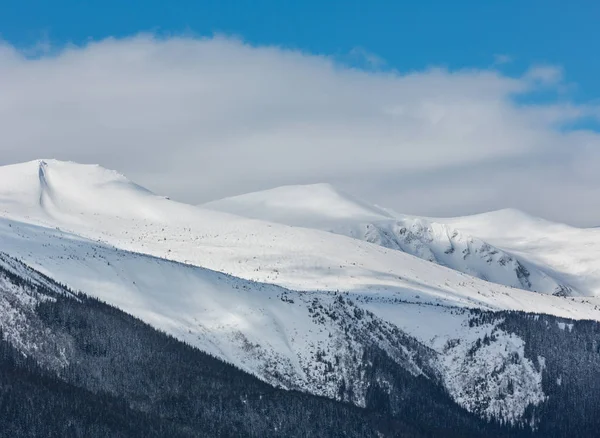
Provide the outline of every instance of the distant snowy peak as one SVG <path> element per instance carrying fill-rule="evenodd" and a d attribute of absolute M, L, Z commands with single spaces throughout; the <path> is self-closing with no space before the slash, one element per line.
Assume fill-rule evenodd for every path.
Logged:
<path fill-rule="evenodd" d="M 560 282 L 572 285 L 580 294 L 590 296 L 600 296 L 600 239 L 600 228 L 579 228 L 531 216 L 526 213 L 512 209 L 505 209 L 471 216 L 451 218 L 441 218 L 436 220 L 450 226 L 458 228 L 481 238 L 497 247 L 528 261 L 548 273 Z"/>
<path fill-rule="evenodd" d="M 564 224 L 552 222 L 545 219 L 533 216 L 521 210 L 510 208 L 497 210 L 468 216 L 449 218 L 438 218 L 434 220 L 450 225 L 487 240 L 493 239 L 520 238 L 524 236 L 533 237 L 547 237 L 549 233 L 562 233 L 578 229 Z"/>
<path fill-rule="evenodd" d="M 569 285 L 560 283 L 542 271 L 528 263 L 491 245 L 480 239 L 443 224 L 428 221 L 422 218 L 404 218 L 392 221 L 362 224 L 358 227 L 362 233 L 350 232 L 350 236 L 393 249 L 397 249 L 428 261 L 495 283 L 527 290 L 563 296 L 570 295 L 574 292 Z M 343 232 L 342 228 L 332 232 Z"/>
<path fill-rule="evenodd" d="M 203 207 L 253 218 L 297 226 L 320 229 L 376 244 L 388 248 L 402 251 L 425 260 L 495 283 L 527 290 L 557 295 L 570 295 L 574 292 L 569 285 L 557 281 L 539 269 L 480 239 L 451 226 L 431 219 L 397 214 L 354 198 L 327 184 L 285 186 L 269 190 L 241 195 L 207 203 Z M 502 216 L 519 216 L 520 212 L 507 210 L 498 214 L 497 221 L 502 221 Z"/>
<path fill-rule="evenodd" d="M 69 215 L 71 220 L 78 215 L 97 214 L 136 218 L 160 218 L 161 209 L 157 203 L 146 203 L 149 197 L 159 202 L 165 199 L 134 183 L 118 172 L 106 169 L 98 165 L 81 164 L 50 159 L 44 159 L 0 167 L 0 211 L 10 212 L 37 218 L 54 217 L 64 219 Z M 149 209 L 150 204 L 154 207 Z"/>
<path fill-rule="evenodd" d="M 204 204 L 202 207 L 257 219 L 283 223 L 294 226 L 305 226 L 324 225 L 331 222 L 359 221 L 369 221 L 387 219 L 392 219 L 391 215 L 382 209 L 355 198 L 337 189 L 328 183 L 305 185 L 291 185 L 222 199 Z"/>
<path fill-rule="evenodd" d="M 25 193 L 29 191 L 38 189 L 47 182 L 47 178 L 54 178 L 67 179 L 72 183 L 76 182 L 85 186 L 98 186 L 116 184 L 124 184 L 139 187 L 130 181 L 123 175 L 113 170 L 106 169 L 98 165 L 85 164 L 51 159 L 42 159 L 10 165 L 0 166 L 0 180 L 3 184 L 4 189 L 12 188 L 17 193 Z"/>

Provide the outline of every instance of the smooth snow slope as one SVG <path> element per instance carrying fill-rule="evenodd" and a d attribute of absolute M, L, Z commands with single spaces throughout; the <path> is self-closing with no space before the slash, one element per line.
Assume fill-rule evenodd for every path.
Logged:
<path fill-rule="evenodd" d="M 290 225 L 319 229 L 355 238 L 405 252 L 425 260 L 492 282 L 522 289 L 558 295 L 578 294 L 563 278 L 559 281 L 543 269 L 505 252 L 476 237 L 443 223 L 425 218 L 400 215 L 356 199 L 326 184 L 288 186 L 227 198 L 207 203 L 202 207 L 248 217 Z"/>
<path fill-rule="evenodd" d="M 305 185 L 283 186 L 268 190 L 240 195 L 206 203 L 202 207 L 262 220 L 282 223 L 294 226 L 322 228 L 347 222 L 351 223 L 377 221 L 394 218 L 384 210 L 352 197 L 338 190 L 329 184 Z"/>

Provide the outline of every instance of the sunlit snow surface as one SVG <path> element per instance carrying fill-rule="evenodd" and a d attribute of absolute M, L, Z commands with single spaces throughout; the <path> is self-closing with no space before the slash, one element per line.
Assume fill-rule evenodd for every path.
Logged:
<path fill-rule="evenodd" d="M 543 269 L 554 277 L 570 284 L 584 295 L 593 296 L 600 296 L 600 228 L 578 228 L 541 219 L 513 209 L 505 209 L 498 211 L 465 217 L 441 219 L 439 221 L 476 235 L 501 248 L 527 260 Z"/>
<path fill-rule="evenodd" d="M 491 282 L 533 291 L 566 296 L 593 296 L 600 292 L 600 264 L 596 261 L 600 243 L 600 229 L 578 229 L 530 217 L 518 211 L 506 210 L 462 218 L 444 219 L 402 215 L 358 200 L 326 184 L 288 186 L 226 198 L 204 204 L 205 208 L 268 221 L 329 231 L 405 252 L 418 257 Z"/>
<path fill-rule="evenodd" d="M 447 348 L 449 340 L 461 338 L 465 347 L 484 334 L 469 329 L 463 308 L 508 309 L 600 320 L 599 301 L 593 297 L 563 298 L 495 284 L 411 255 L 411 251 L 395 249 L 350 233 L 328 233 L 321 224 L 304 222 L 334 203 L 333 199 L 301 201 L 297 217 L 304 223 L 285 224 L 262 221 L 178 203 L 156 195 L 127 180 L 123 175 L 99 167 L 47 160 L 0 167 L 0 250 L 73 288 L 94 295 L 193 345 L 235 364 L 275 384 L 299 388 L 331 397 L 336 395 L 338 381 L 325 379 L 316 356 L 347 352 L 346 360 L 341 360 L 335 375 L 349 379 L 356 378 L 352 354 L 359 354 L 361 345 L 338 334 L 340 327 L 310 311 L 315 304 L 334 308 L 338 291 L 380 319 L 410 334 L 439 353 L 437 365 L 451 394 L 465 407 L 487 397 L 485 414 L 511 421 L 521 415 L 527 404 L 542 401 L 538 367 L 522 358 L 522 341 L 509 335 L 471 362 L 465 362 L 461 348 Z M 509 378 L 531 383 L 527 391 L 515 395 L 519 400 L 497 401 L 493 394 L 505 384 L 499 379 L 484 393 L 470 387 L 464 373 L 484 373 L 500 358 L 500 351 L 516 352 L 522 359 Z M 401 220 L 380 208 L 339 200 L 326 222 L 353 229 L 359 222 L 344 219 L 361 217 L 360 224 Z M 533 276 L 551 292 L 558 277 L 578 286 L 577 291 L 594 293 L 569 277 L 544 276 L 548 265 L 540 266 Z M 506 236 L 500 236 L 497 247 L 517 252 Z M 390 344 L 381 346 L 400 357 L 403 351 Z M 434 240 L 429 248 L 436 256 L 438 240 Z M 465 233 L 480 237 L 473 226 Z M 419 373 L 417 365 L 406 364 L 412 372 Z M 358 390 L 355 403 L 361 405 L 361 394 Z M 460 230 L 456 219 L 447 221 Z M 459 269 L 446 260 L 441 263 Z"/>

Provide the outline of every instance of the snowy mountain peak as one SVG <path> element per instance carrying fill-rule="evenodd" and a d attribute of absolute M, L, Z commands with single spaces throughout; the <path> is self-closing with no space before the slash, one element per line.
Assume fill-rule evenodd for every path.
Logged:
<path fill-rule="evenodd" d="M 568 284 L 584 295 L 600 295 L 600 265 L 597 260 L 600 249 L 600 228 L 579 228 L 538 218 L 515 209 L 505 209 L 476 215 L 437 220 L 450 226 L 458 228 L 470 234 L 478 236 L 491 244 L 519 257 L 527 259 L 530 263 L 542 269 L 560 282 Z"/>
<path fill-rule="evenodd" d="M 571 295 L 574 291 L 568 282 L 556 280 L 542 270 L 492 245 L 470 233 L 438 220 L 421 217 L 414 217 L 392 213 L 342 193 L 329 185 L 312 185 L 308 186 L 286 186 L 270 190 L 247 194 L 205 204 L 206 208 L 284 224 L 318 229 L 343 235 L 407 253 L 422 259 L 492 282 L 521 289 L 560 295 Z M 512 222 L 522 223 L 527 217 L 525 213 L 507 209 L 493 214 L 481 215 L 480 221 L 499 221 L 506 226 Z"/>
<path fill-rule="evenodd" d="M 473 320 L 489 311 L 510 310 L 541 313 L 573 318 L 600 320 L 598 298 L 564 298 L 549 295 L 568 291 L 554 274 L 516 256 L 441 220 L 394 215 L 346 195 L 328 185 L 290 186 L 219 201 L 229 213 L 178 203 L 152 194 L 115 172 L 100 167 L 45 160 L 0 168 L 0 244 L 0 268 L 8 273 L 4 280 L 9 299 L 0 298 L 0 325 L 11 326 L 16 343 L 36 349 L 17 329 L 35 307 L 36 294 L 23 294 L 11 281 L 13 273 L 32 278 L 34 285 L 47 284 L 45 276 L 111 304 L 184 341 L 252 373 L 273 384 L 306 391 L 366 406 L 369 394 L 361 361 L 370 351 L 383 354 L 408 377 L 421 375 L 441 384 L 457 404 L 481 416 L 516 423 L 525 420 L 529 407 L 542 403 L 546 396 L 541 384 L 544 365 L 526 355 L 525 340 L 500 325 L 507 315 Z M 228 214 L 245 212 L 267 221 Z M 372 374 L 387 387 L 387 378 Z M 523 289 L 548 293 L 527 293 Z"/>
<path fill-rule="evenodd" d="M 552 222 L 545 219 L 533 216 L 521 210 L 510 208 L 497 210 L 468 216 L 452 218 L 438 219 L 440 221 L 460 228 L 470 233 L 486 239 L 490 237 L 508 237 L 518 235 L 525 233 L 537 235 L 544 235 L 547 231 L 560 232 L 572 230 L 574 228 L 564 224 Z"/>
<path fill-rule="evenodd" d="M 70 174 L 81 177 L 85 180 L 89 181 L 96 180 L 97 182 L 117 180 L 130 182 L 125 176 L 114 170 L 107 169 L 97 164 L 84 164 L 71 161 L 66 161 L 54 159 L 37 159 L 32 161 L 0 166 L 0 176 L 15 178 L 20 175 L 25 178 L 27 177 L 36 176 L 40 169 L 65 174 Z"/>
<path fill-rule="evenodd" d="M 51 159 L 44 159 L 0 167 L 0 210 L 20 213 L 32 217 L 56 217 L 67 214 L 102 213 L 133 216 L 156 215 L 156 213 L 143 208 L 144 198 L 157 197 L 148 190 L 132 182 L 120 173 L 96 165 L 82 164 Z"/>
<path fill-rule="evenodd" d="M 378 220 L 392 218 L 386 211 L 343 192 L 330 184 L 322 183 L 306 185 L 291 185 L 222 199 L 202 205 L 203 207 L 258 219 L 285 223 L 289 225 L 303 226 L 332 221 L 361 220 Z"/>

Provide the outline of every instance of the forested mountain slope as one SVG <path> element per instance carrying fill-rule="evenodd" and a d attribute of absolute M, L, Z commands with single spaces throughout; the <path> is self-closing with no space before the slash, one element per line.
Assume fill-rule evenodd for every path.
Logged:
<path fill-rule="evenodd" d="M 5 273 L 0 301 L 0 320 L 5 341 L 67 384 L 89 392 L 125 398 L 130 408 L 142 415 L 152 399 L 187 397 L 167 389 L 181 387 L 185 378 L 175 376 L 149 393 L 127 392 L 130 369 L 140 376 L 152 369 L 152 378 L 133 386 L 153 388 L 162 368 L 174 368 L 168 357 L 142 352 L 129 338 L 117 341 L 122 330 L 142 345 L 140 337 L 116 319 L 103 323 L 106 314 L 127 312 L 150 326 L 128 317 L 150 334 L 154 328 L 174 337 L 145 344 L 149 352 L 162 351 L 184 342 L 193 353 L 176 353 L 189 378 L 200 379 L 205 358 L 231 364 L 243 375 L 279 394 L 326 397 L 332 409 L 358 409 L 365 423 L 398 424 L 399 429 L 438 436 L 452 423 L 465 436 L 479 436 L 482 427 L 490 436 L 545 431 L 577 431 L 584 436 L 596 428 L 597 389 L 591 377 L 597 369 L 597 323 L 600 319 L 600 303 L 596 297 L 564 297 L 496 284 L 427 260 L 378 242 L 324 231 L 251 219 L 174 202 L 153 194 L 116 173 L 102 168 L 47 160 L 0 168 L 0 265 Z M 339 210 L 361 215 L 388 215 L 385 211 L 361 203 L 341 204 Z M 291 413 L 266 415 L 258 430 L 270 430 L 266 422 Z M 19 289 L 19 281 L 44 289 L 42 294 Z M 77 295 L 80 291 L 120 309 L 104 307 L 92 299 Z M 369 435 L 374 428 L 348 428 Z M 260 412 L 276 409 L 277 401 Z M 54 282 L 66 284 L 75 294 Z M 438 255 L 437 244 L 428 246 Z M 183 413 L 193 409 L 183 403 Z"/>
<path fill-rule="evenodd" d="M 11 268 L 0 268 L 0 295 L 4 314 L 13 316 L 2 321 L 3 339 L 0 344 L 0 436 L 274 436 L 331 437 L 396 436 L 418 437 L 439 436 L 479 436 L 482 432 L 494 436 L 507 436 L 505 430 L 481 420 L 458 406 L 434 382 L 411 375 L 389 359 L 384 351 L 374 348 L 365 352 L 365 359 L 376 362 L 375 366 L 365 368 L 370 385 L 365 409 L 302 393 L 275 388 L 232 366 L 163 334 L 117 309 L 80 294 L 76 295 L 14 261 Z M 399 392 L 389 396 L 387 384 L 392 384 Z M 378 376 L 386 376 L 390 379 L 380 383 Z"/>

